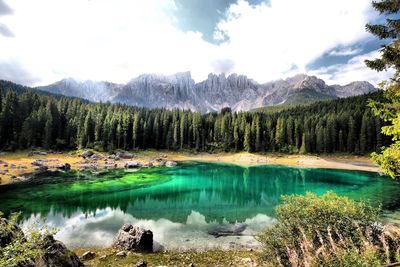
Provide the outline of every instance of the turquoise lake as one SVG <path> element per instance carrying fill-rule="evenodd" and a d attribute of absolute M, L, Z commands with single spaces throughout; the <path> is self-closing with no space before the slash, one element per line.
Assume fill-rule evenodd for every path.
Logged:
<path fill-rule="evenodd" d="M 275 222 L 274 209 L 280 201 L 280 196 L 284 194 L 304 194 L 308 192 L 322 194 L 330 190 L 357 200 L 368 200 L 375 205 L 381 205 L 384 210 L 390 213 L 400 210 L 400 184 L 388 178 L 375 173 L 324 169 L 298 168 L 274 165 L 249 167 L 216 163 L 186 162 L 172 168 L 152 168 L 130 173 L 119 170 L 98 176 L 75 172 L 49 174 L 38 176 L 28 182 L 10 185 L 0 186 L 0 210 L 7 214 L 18 211 L 22 212 L 21 221 L 24 228 L 36 223 L 59 228 L 57 238 L 73 247 L 109 246 L 113 237 L 122 224 L 126 222 L 137 224 L 153 231 L 156 246 L 182 249 L 219 247 L 223 248 L 248 247 L 258 246 L 252 235 Z M 238 222 L 246 224 L 246 228 L 242 235 L 216 238 L 207 233 L 216 227 L 232 224 Z"/>

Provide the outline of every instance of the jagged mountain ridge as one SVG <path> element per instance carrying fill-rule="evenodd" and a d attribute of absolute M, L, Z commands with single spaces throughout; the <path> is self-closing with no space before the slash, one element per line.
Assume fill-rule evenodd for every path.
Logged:
<path fill-rule="evenodd" d="M 62 80 L 51 85 L 35 88 L 43 91 L 82 98 L 95 102 L 105 102 L 120 103 L 151 108 L 171 108 L 189 109 L 202 112 L 218 111 L 224 107 L 230 107 L 235 111 L 245 111 L 260 107 L 284 104 L 303 104 L 325 99 L 341 98 L 369 93 L 377 90 L 373 85 L 365 81 L 351 83 L 347 85 L 328 85 L 321 79 L 314 76 L 298 75 L 290 78 L 273 81 L 261 84 L 243 75 L 232 74 L 227 77 L 223 74 L 209 74 L 207 79 L 196 84 L 192 78 L 190 72 L 183 72 L 168 76 L 155 74 L 145 74 L 133 79 L 126 84 L 117 84 L 103 81 L 99 82 L 89 81 L 79 82 L 71 78 Z"/>

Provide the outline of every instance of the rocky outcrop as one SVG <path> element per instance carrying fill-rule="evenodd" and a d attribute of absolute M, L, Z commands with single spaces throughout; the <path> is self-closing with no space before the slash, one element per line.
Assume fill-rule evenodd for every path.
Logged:
<path fill-rule="evenodd" d="M 145 251 L 153 251 L 153 235 L 152 231 L 143 229 L 143 228 L 129 224 L 124 224 L 118 232 L 113 242 L 113 246 L 121 248 L 126 250 Z"/>
<path fill-rule="evenodd" d="M 319 100 L 353 96 L 377 91 L 369 82 L 353 82 L 345 86 L 335 85 L 328 85 L 322 80 L 314 76 L 299 75 L 283 80 L 272 81 L 264 84 L 260 84 L 243 75 L 232 74 L 228 76 L 224 74 L 209 74 L 206 80 L 195 84 L 189 71 L 168 76 L 153 74 L 143 74 L 124 85 L 118 85 L 110 83 L 89 81 L 79 82 L 69 79 L 47 86 L 37 88 L 45 91 L 84 98 L 93 101 L 106 101 L 150 108 L 187 109 L 203 112 L 219 111 L 225 107 L 229 107 L 234 111 L 246 111 L 254 108 L 284 104 L 301 104 Z"/>
<path fill-rule="evenodd" d="M 0 217 L 0 248 L 6 246 L 16 239 L 21 238 L 25 239 L 24 238 L 24 234 L 21 229 L 17 224 L 10 225 L 10 224 L 9 220 Z"/>
<path fill-rule="evenodd" d="M 35 261 L 35 266 L 42 267 L 52 267 L 56 266 L 71 267 L 83 267 L 84 265 L 80 260 L 78 256 L 73 252 L 67 249 L 67 248 L 62 242 L 55 240 L 52 235 L 49 235 L 44 238 L 42 248 L 44 252 L 43 256 Z"/>
<path fill-rule="evenodd" d="M 55 240 L 52 235 L 45 235 L 36 247 L 41 250 L 42 254 L 40 258 L 34 259 L 24 259 L 23 262 L 19 262 L 17 266 L 26 267 L 56 267 L 60 266 L 71 267 L 80 267 L 84 266 L 83 264 L 75 253 L 67 249 L 67 248 L 62 242 Z M 10 221 L 4 218 L 0 218 L 0 249 L 4 247 L 17 240 L 20 242 L 27 242 L 26 238 L 20 227 L 16 224 L 10 225 Z"/>

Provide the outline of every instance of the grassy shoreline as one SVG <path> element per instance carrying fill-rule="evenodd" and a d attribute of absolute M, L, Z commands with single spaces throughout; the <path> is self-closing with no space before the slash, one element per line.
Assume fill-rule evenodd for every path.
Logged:
<path fill-rule="evenodd" d="M 218 162 L 234 164 L 246 167 L 260 165 L 284 165 L 297 167 L 318 168 L 353 170 L 376 172 L 380 172 L 379 167 L 367 156 L 341 155 L 289 155 L 268 153 L 264 154 L 241 152 L 236 153 L 232 152 L 224 152 L 212 154 L 203 152 L 199 153 L 185 152 L 159 151 L 148 150 L 150 151 L 136 151 L 132 160 L 138 161 L 143 163 L 154 162 L 154 160 L 161 157 L 165 160 L 180 161 L 195 161 Z M 81 151 L 77 151 L 61 153 L 50 153 L 46 155 L 38 155 L 28 156 L 28 151 L 19 151 L 17 152 L 11 152 L 4 155 L 0 156 L 0 162 L 5 163 L 0 165 L 0 180 L 3 185 L 12 182 L 23 180 L 25 175 L 35 172 L 36 167 L 31 164 L 34 160 L 40 159 L 46 160 L 49 167 L 54 168 L 59 164 L 69 163 L 72 170 L 78 170 L 83 166 L 84 160 L 79 155 Z M 128 159 L 122 159 L 115 162 L 117 168 L 123 168 L 125 163 Z M 97 162 L 100 168 L 105 168 L 106 161 L 100 160 Z M 107 153 L 95 152 L 103 156 L 107 156 Z"/>
<path fill-rule="evenodd" d="M 95 248 L 89 250 L 96 254 L 94 259 L 84 262 L 86 266 L 111 266 L 119 267 L 132 266 L 141 261 L 147 262 L 148 266 L 190 266 L 191 263 L 195 266 L 273 266 L 262 260 L 262 251 L 240 250 L 222 250 L 192 251 L 170 251 L 151 253 L 145 253 L 127 252 L 125 257 L 116 256 L 115 254 L 121 250 L 113 248 Z M 89 249 L 77 249 L 73 250 L 79 257 Z"/>

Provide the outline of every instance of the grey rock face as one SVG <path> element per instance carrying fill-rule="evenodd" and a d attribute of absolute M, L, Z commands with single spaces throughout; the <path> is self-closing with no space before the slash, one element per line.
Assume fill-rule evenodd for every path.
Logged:
<path fill-rule="evenodd" d="M 119 247 L 126 250 L 147 251 L 153 251 L 153 235 L 152 231 L 141 228 L 137 226 L 134 226 L 130 224 L 124 224 L 118 232 L 114 239 L 113 244 L 115 247 Z"/>
<path fill-rule="evenodd" d="M 90 81 L 78 82 L 72 79 L 66 79 L 51 85 L 37 88 L 44 91 L 83 98 L 96 102 L 110 102 L 150 108 L 187 109 L 204 113 L 218 111 L 225 107 L 229 107 L 234 111 L 247 111 L 254 108 L 284 104 L 303 104 L 319 100 L 346 97 L 373 92 L 377 90 L 368 82 L 353 82 L 345 86 L 335 85 L 329 86 L 323 80 L 313 76 L 299 75 L 283 80 L 272 81 L 264 84 L 259 84 L 243 75 L 232 74 L 227 77 L 223 74 L 209 74 L 206 80 L 195 84 L 189 71 L 168 76 L 152 74 L 141 75 L 124 85 L 105 82 L 96 82 Z"/>
<path fill-rule="evenodd" d="M 77 255 L 73 252 L 67 249 L 65 245 L 61 242 L 54 239 L 53 236 L 50 235 L 45 237 L 43 245 L 43 248 L 45 252 L 41 258 L 35 262 L 35 266 L 46 267 L 58 266 L 73 267 L 82 267 L 84 266 Z"/>
<path fill-rule="evenodd" d="M 6 246 L 15 240 L 19 238 L 21 238 L 25 239 L 24 234 L 19 226 L 15 224 L 11 225 L 9 221 L 8 220 L 4 218 L 0 218 L 0 234 L 1 232 L 0 239 L 0 248 Z"/>

